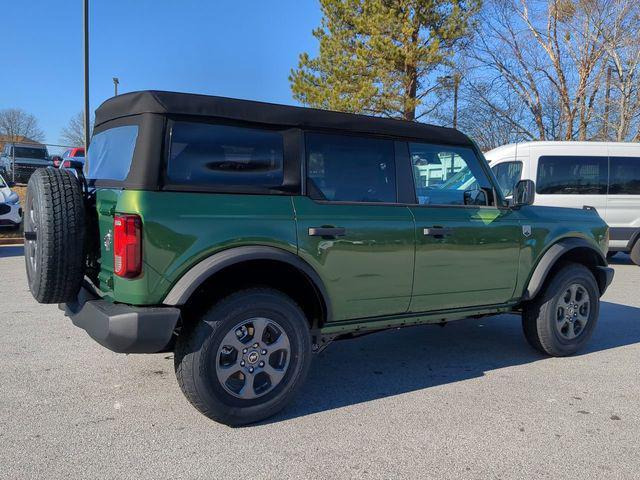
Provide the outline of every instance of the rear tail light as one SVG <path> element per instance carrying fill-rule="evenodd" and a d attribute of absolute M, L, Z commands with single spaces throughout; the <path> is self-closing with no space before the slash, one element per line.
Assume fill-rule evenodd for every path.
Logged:
<path fill-rule="evenodd" d="M 123 214 L 116 214 L 114 218 L 114 271 L 116 275 L 126 278 L 133 278 L 139 276 L 142 270 L 142 223 L 139 215 Z"/>

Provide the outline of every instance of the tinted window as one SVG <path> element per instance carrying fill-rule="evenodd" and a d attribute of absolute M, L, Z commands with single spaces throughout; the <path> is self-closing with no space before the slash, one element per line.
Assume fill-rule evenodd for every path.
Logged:
<path fill-rule="evenodd" d="M 394 147 L 392 141 L 379 139 L 320 134 L 306 134 L 307 169 L 310 188 L 321 195 L 325 200 L 336 201 L 369 202 L 382 202 L 393 203 L 397 200 L 396 189 Z"/>
<path fill-rule="evenodd" d="M 14 147 L 15 153 L 15 157 L 21 158 L 44 159 L 47 157 L 47 153 L 46 149 L 34 147 L 23 147 L 18 146 Z"/>
<path fill-rule="evenodd" d="M 512 196 L 515 184 L 520 180 L 522 169 L 522 162 L 516 161 L 504 162 L 492 167 L 492 170 L 505 197 Z"/>
<path fill-rule="evenodd" d="M 463 205 L 473 203 L 469 198 L 476 198 L 475 192 L 481 187 L 489 188 L 490 184 L 475 154 L 471 149 L 418 143 L 410 143 L 409 146 L 418 203 L 424 205 Z"/>
<path fill-rule="evenodd" d="M 610 157 L 610 164 L 609 194 L 640 194 L 640 158 L 630 157 Z"/>
<path fill-rule="evenodd" d="M 186 122 L 175 122 L 172 129 L 170 153 L 167 174 L 170 183 L 187 183 L 191 185 L 224 185 L 278 187 L 283 184 L 283 141 L 282 134 L 274 131 L 251 128 Z"/>
<path fill-rule="evenodd" d="M 575 156 L 544 156 L 539 158 L 536 191 L 540 194 L 606 194 L 608 162 L 607 157 Z"/>
<path fill-rule="evenodd" d="M 93 136 L 89 147 L 88 156 L 88 161 L 85 165 L 85 176 L 90 179 L 122 181 L 126 179 L 129 173 L 136 143 L 138 132 L 138 126 L 134 125 L 127 125 L 106 130 Z"/>

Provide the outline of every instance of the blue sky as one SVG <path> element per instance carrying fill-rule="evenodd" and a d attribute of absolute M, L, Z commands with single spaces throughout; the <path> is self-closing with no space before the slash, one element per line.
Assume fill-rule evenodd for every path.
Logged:
<path fill-rule="evenodd" d="M 318 45 L 310 32 L 320 24 L 320 10 L 317 0 L 249 0 L 233 1 L 211 0 L 91 0 L 90 41 L 91 109 L 95 110 L 101 102 L 113 95 L 112 76 L 120 77 L 119 93 L 147 88 L 202 93 L 293 104 L 288 79 L 290 69 L 297 65 L 298 53 L 305 51 L 315 54 Z M 11 0 L 3 3 L 2 35 L 5 47 L 0 64 L 0 109 L 14 107 L 24 109 L 37 117 L 49 143 L 58 143 L 62 128 L 74 114 L 82 109 L 83 95 L 82 34 L 82 0 Z"/>

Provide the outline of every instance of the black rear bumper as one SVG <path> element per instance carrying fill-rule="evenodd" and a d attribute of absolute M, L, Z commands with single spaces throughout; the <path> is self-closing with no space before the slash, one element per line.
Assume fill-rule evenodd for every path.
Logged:
<path fill-rule="evenodd" d="M 99 298 L 87 289 L 83 287 L 79 293 L 76 302 L 60 304 L 60 308 L 65 311 L 65 315 L 71 318 L 73 324 L 83 329 L 95 340 L 104 347 L 119 353 L 155 353 L 163 350 L 170 342 L 180 315 L 180 310 L 172 307 L 138 307 L 122 304 L 113 303 Z"/>

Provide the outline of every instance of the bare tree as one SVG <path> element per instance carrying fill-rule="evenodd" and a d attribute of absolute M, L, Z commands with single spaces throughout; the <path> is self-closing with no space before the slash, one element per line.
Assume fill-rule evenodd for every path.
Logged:
<path fill-rule="evenodd" d="M 45 135 L 39 126 L 37 118 L 33 115 L 28 113 L 21 109 L 11 108 L 9 109 L 0 110 L 0 135 L 6 136 L 8 141 L 18 141 L 24 138 L 39 142 L 44 141 Z"/>
<path fill-rule="evenodd" d="M 61 130 L 60 143 L 70 146 L 83 146 L 85 138 L 84 133 L 84 116 L 82 111 L 80 111 L 71 118 L 66 126 Z M 92 129 L 92 125 L 90 125 L 90 130 Z"/>

